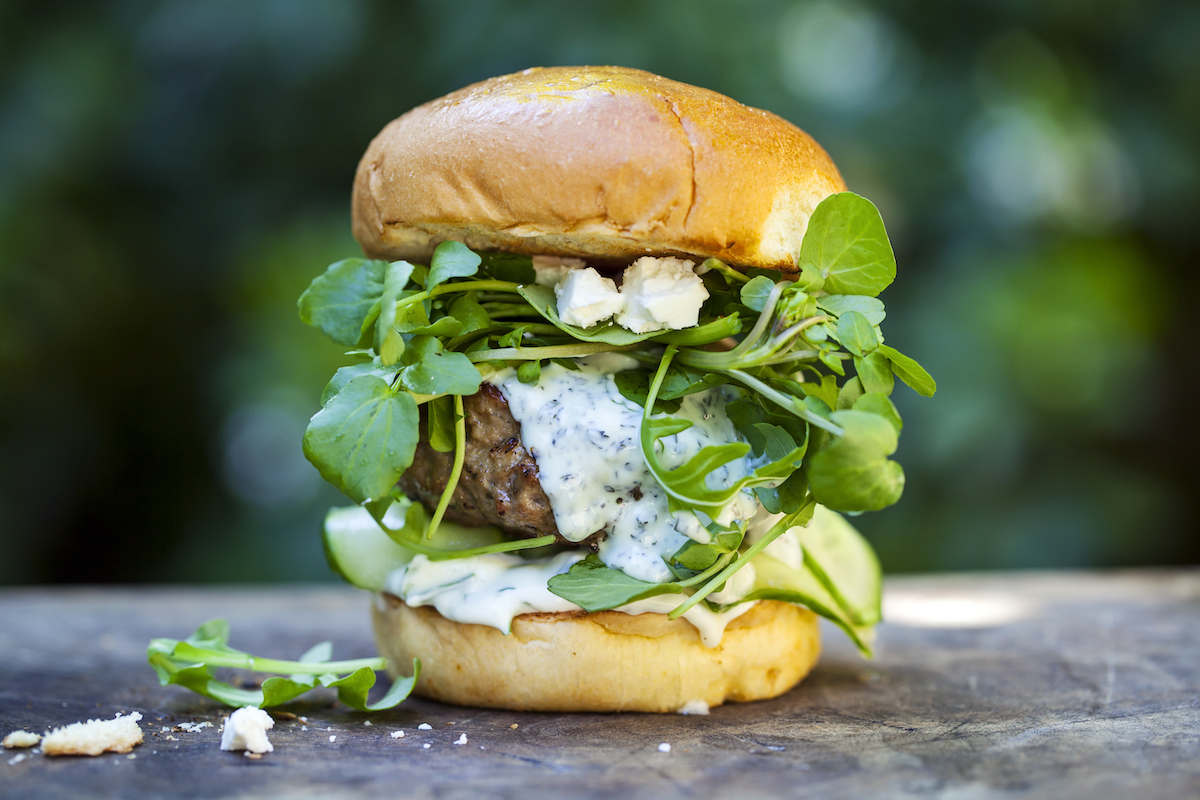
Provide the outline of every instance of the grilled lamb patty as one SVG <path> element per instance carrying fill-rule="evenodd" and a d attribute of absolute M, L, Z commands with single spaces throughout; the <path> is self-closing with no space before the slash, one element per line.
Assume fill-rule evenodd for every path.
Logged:
<path fill-rule="evenodd" d="M 569 543 L 558 532 L 550 502 L 539 481 L 536 461 L 520 441 L 520 424 L 513 417 L 501 390 L 485 382 L 476 394 L 463 398 L 465 419 L 465 456 L 463 470 L 448 507 L 446 517 L 462 524 L 475 526 L 494 525 L 515 536 L 529 538 L 552 534 L 562 543 Z M 425 410 L 422 406 L 421 437 L 411 466 L 397 483 L 401 491 L 432 509 L 437 505 L 453 466 L 454 452 L 440 453 L 429 445 Z M 579 544 L 596 545 L 604 533 L 598 532 Z"/>

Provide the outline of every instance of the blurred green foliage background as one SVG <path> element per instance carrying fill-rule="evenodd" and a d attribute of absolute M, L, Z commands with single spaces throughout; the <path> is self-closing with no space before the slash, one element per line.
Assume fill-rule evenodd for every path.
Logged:
<path fill-rule="evenodd" d="M 1196 303 L 1200 240 L 1200 5 L 1193 2 L 1018 0 L 866 2 L 862 0 L 677 0 L 662 2 L 396 2 L 289 0 L 117 0 L 94 4 L 0 2 L 0 584 L 58 581 L 253 581 L 328 579 L 316 530 L 326 507 L 342 502 L 301 455 L 299 438 L 340 353 L 295 316 L 295 298 L 326 263 L 358 252 L 349 232 L 349 189 L 357 160 L 376 131 L 408 108 L 476 80 L 534 65 L 611 63 L 638 67 L 717 90 L 795 121 L 825 144 L 853 188 L 879 204 L 896 246 L 901 276 L 887 294 L 889 340 L 931 369 L 941 387 L 932 401 L 896 391 L 907 426 L 898 456 L 908 472 L 907 494 L 897 507 L 858 519 L 890 571 L 1195 563 L 1199 560 Z"/>

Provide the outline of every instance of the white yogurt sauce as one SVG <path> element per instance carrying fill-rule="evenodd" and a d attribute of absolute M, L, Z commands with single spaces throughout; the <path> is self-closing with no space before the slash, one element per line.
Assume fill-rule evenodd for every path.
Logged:
<path fill-rule="evenodd" d="M 513 617 L 523 613 L 576 611 L 580 607 L 550 592 L 546 583 L 555 575 L 567 572 L 573 564 L 584 557 L 584 552 L 563 552 L 547 559 L 527 560 L 513 554 L 492 554 L 442 561 L 431 561 L 423 555 L 415 556 L 411 563 L 390 574 L 384 590 L 403 599 L 410 606 L 434 606 L 444 617 L 458 622 L 488 625 L 509 634 Z M 700 602 L 681 616 L 696 628 L 704 645 L 713 648 L 720 643 L 726 626 L 754 606 L 757 601 L 750 601 L 721 612 L 713 612 Z M 649 598 L 619 607 L 615 610 L 630 614 L 655 613 L 666 614 L 686 600 L 684 594 L 667 594 Z"/>
<path fill-rule="evenodd" d="M 515 419 L 522 425 L 521 440 L 537 461 L 540 483 L 551 503 L 559 532 L 570 541 L 580 541 L 601 530 L 608 534 L 598 551 L 604 563 L 642 581 L 661 583 L 674 579 L 663 560 L 684 545 L 689 537 L 705 544 L 711 537 L 699 518 L 689 512 L 673 515 L 668 510 L 668 496 L 652 476 L 641 453 L 639 438 L 642 408 L 620 395 L 612 374 L 637 365 L 633 359 L 616 354 L 579 359 L 580 370 L 574 372 L 554 363 L 542 370 L 538 385 L 521 384 L 511 369 L 496 374 L 487 379 L 500 388 Z M 660 462 L 667 468 L 677 468 L 707 445 L 744 441 L 724 412 L 725 405 L 736 396 L 730 389 L 718 388 L 684 397 L 677 416 L 694 422 L 690 429 L 660 440 Z M 713 472 L 708 483 L 714 488 L 727 486 L 753 471 L 750 458 L 740 458 Z M 719 519 L 723 523 L 752 518 L 758 505 L 752 493 L 743 490 L 729 503 Z"/>

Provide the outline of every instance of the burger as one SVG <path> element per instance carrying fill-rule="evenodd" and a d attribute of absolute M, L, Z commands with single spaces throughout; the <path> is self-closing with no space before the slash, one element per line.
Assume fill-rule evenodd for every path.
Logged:
<path fill-rule="evenodd" d="M 325 548 L 334 571 L 373 594 L 376 641 L 395 678 L 419 659 L 418 695 L 450 703 L 518 710 L 703 712 L 719 703 L 780 696 L 809 672 L 819 656 L 818 617 L 833 621 L 867 655 L 880 614 L 880 569 L 871 548 L 842 515 L 884 508 L 900 499 L 905 475 L 893 459 L 902 422 L 891 397 L 896 378 L 926 396 L 935 383 L 915 361 L 883 342 L 881 292 L 895 277 L 895 258 L 876 207 L 847 188 L 828 154 L 808 134 L 781 118 L 710 91 L 624 67 L 532 68 L 478 83 L 411 110 L 382 129 L 358 164 L 352 198 L 353 230 L 365 256 L 332 264 L 299 298 L 300 317 L 346 347 L 348 363 L 332 376 L 303 440 L 306 457 L 355 504 L 331 511 L 325 520 Z"/>

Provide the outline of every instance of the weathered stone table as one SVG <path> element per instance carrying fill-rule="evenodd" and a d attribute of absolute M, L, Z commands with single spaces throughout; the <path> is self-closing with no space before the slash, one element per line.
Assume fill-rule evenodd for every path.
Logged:
<path fill-rule="evenodd" d="M 64 723 L 138 710 L 147 740 L 129 756 L 57 758 L 2 751 L 0 797 L 253 797 L 324 798 L 757 797 L 814 796 L 862 800 L 879 797 L 1171 798 L 1200 796 L 1200 571 L 1139 571 L 1107 574 L 1046 573 L 906 578 L 889 580 L 879 659 L 863 662 L 836 631 L 826 630 L 827 652 L 818 668 L 799 688 L 777 700 L 714 709 L 710 716 L 524 714 L 456 708 L 413 699 L 394 710 L 367 717 L 333 703 L 331 694 L 285 708 L 309 720 L 280 719 L 270 736 L 277 750 L 258 761 L 219 750 L 216 726 L 194 733 L 173 729 L 178 722 L 219 721 L 226 709 L 175 687 L 160 688 L 143 655 L 152 636 L 184 637 L 206 618 L 225 617 L 233 627 L 232 644 L 268 656 L 293 657 L 322 638 L 333 640 L 337 658 L 371 655 L 366 595 L 349 589 L 314 587 L 253 589 L 109 588 L 0 590 L 0 735 L 20 726 L 39 731 Z"/>

